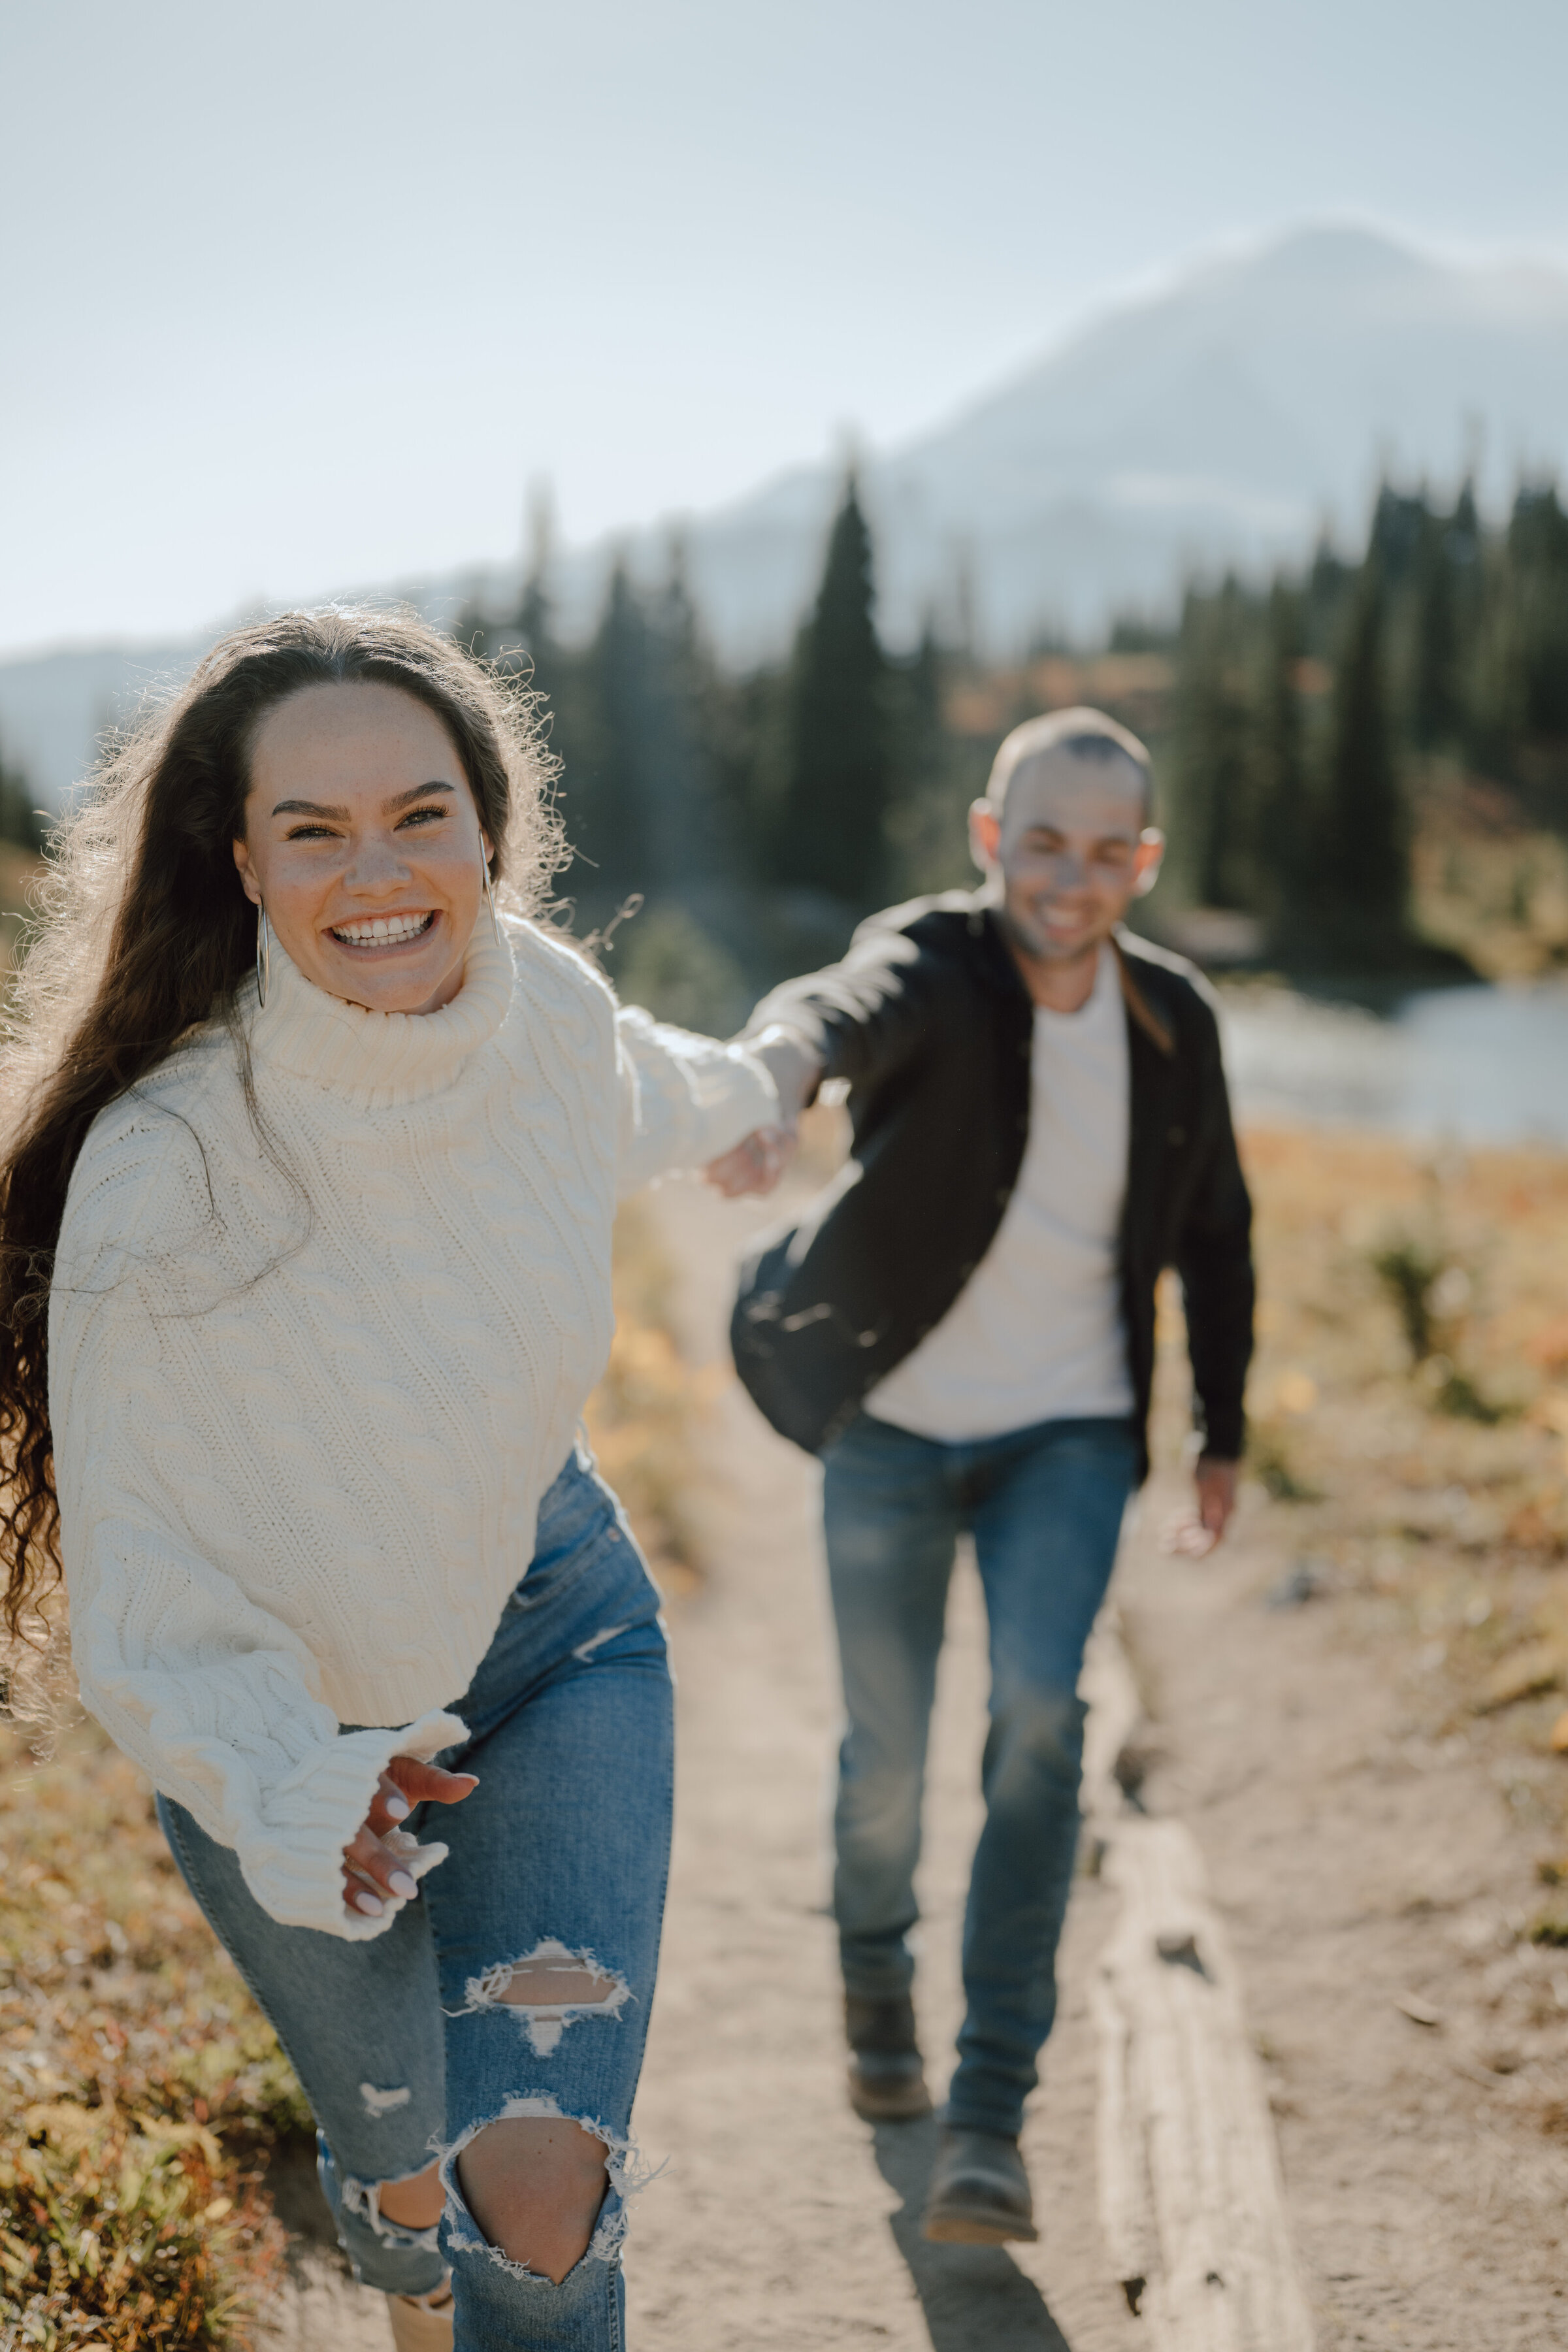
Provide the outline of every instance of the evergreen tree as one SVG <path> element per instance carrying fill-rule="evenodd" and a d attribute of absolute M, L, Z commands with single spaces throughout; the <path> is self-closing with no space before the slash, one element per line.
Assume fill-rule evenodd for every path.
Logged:
<path fill-rule="evenodd" d="M 1383 961 L 1407 938 L 1409 828 L 1389 718 L 1384 662 L 1385 592 L 1378 564 L 1369 557 L 1357 583 L 1334 684 L 1321 840 L 1316 861 L 1323 886 L 1322 918 L 1328 932 L 1354 951 Z"/>
<path fill-rule="evenodd" d="M 775 878 L 864 908 L 875 903 L 884 883 L 884 830 L 891 769 L 886 667 L 873 621 L 874 588 L 870 537 L 851 476 L 831 532 L 823 578 L 813 613 L 798 636 L 791 681 L 787 780 L 773 850 Z"/>
<path fill-rule="evenodd" d="M 1528 737 L 1561 740 L 1568 735 L 1568 520 L 1559 503 L 1554 484 L 1538 488 L 1521 488 L 1517 495 L 1507 534 L 1506 558 L 1510 666 L 1509 715 L 1515 730 Z"/>
<path fill-rule="evenodd" d="M 1431 515 L 1427 520 L 1414 579 L 1413 639 L 1409 705 L 1411 734 L 1417 747 L 1428 751 L 1458 735 L 1464 713 L 1460 670 L 1460 611 L 1455 568 L 1453 523 Z"/>
<path fill-rule="evenodd" d="M 1321 660 L 1333 660 L 1342 637 L 1345 619 L 1356 575 L 1354 569 L 1339 557 L 1325 538 L 1320 540 L 1307 580 L 1303 604 L 1304 651 Z"/>
<path fill-rule="evenodd" d="M 972 882 L 974 875 L 966 850 L 964 813 L 974 782 L 958 760 L 944 721 L 942 701 L 945 658 L 929 619 L 913 656 L 889 664 L 892 715 L 893 777 L 886 827 L 891 894 L 900 898 Z"/>
<path fill-rule="evenodd" d="M 1261 657 L 1255 732 L 1256 779 L 1262 907 L 1278 935 L 1301 929 L 1315 892 L 1315 828 L 1309 796 L 1298 674 L 1302 654 L 1303 620 L 1300 596 L 1278 577 L 1270 591 Z"/>
<path fill-rule="evenodd" d="M 1191 591 L 1186 600 L 1178 655 L 1173 787 L 1178 851 L 1194 899 L 1203 906 L 1251 911 L 1258 903 L 1258 831 L 1250 727 L 1246 690 L 1246 618 L 1243 597 L 1234 580 L 1214 596 Z"/>
<path fill-rule="evenodd" d="M 647 892 L 652 881 L 646 767 L 646 742 L 653 667 L 647 621 L 624 564 L 616 563 L 603 615 L 586 659 L 584 683 L 591 712 L 591 734 L 584 729 L 586 761 L 580 756 L 565 776 L 566 818 L 578 859 L 593 870 L 575 881 L 581 897 L 604 917 L 630 892 Z"/>
<path fill-rule="evenodd" d="M 1397 492 L 1385 480 L 1380 487 L 1373 512 L 1367 552 L 1378 565 L 1386 592 L 1398 593 L 1414 580 L 1420 563 L 1432 520 L 1424 491 L 1413 496 Z"/>
<path fill-rule="evenodd" d="M 0 839 L 36 853 L 43 849 L 49 831 L 47 823 L 34 806 L 34 796 L 25 772 L 8 764 L 0 751 Z"/>
<path fill-rule="evenodd" d="M 684 891 L 728 874 L 731 861 L 720 820 L 717 766 L 713 740 L 722 692 L 701 637 L 679 545 L 672 546 L 667 580 L 647 603 L 649 667 L 642 768 L 654 877 L 660 887 Z"/>
<path fill-rule="evenodd" d="M 1461 488 L 1448 527 L 1448 543 L 1451 561 L 1462 580 L 1468 576 L 1472 593 L 1478 583 L 1482 550 L 1482 535 L 1472 479 L 1468 477 Z"/>

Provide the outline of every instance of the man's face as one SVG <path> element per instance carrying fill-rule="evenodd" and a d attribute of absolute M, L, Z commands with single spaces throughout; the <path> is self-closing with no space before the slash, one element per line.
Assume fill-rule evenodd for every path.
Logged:
<path fill-rule="evenodd" d="M 971 838 L 977 864 L 1001 879 L 1004 910 L 1016 947 L 1040 961 L 1068 961 L 1088 954 L 1110 936 L 1135 895 L 1151 886 L 1163 851 L 1161 835 L 1143 824 L 1142 779 L 1130 759 L 1084 760 L 1062 749 L 1024 761 L 1012 777 L 1001 822 L 988 802 L 977 802 L 971 813 Z"/>

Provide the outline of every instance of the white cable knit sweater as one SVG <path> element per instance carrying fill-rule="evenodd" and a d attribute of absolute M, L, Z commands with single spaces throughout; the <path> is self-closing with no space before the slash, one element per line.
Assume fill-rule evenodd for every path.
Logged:
<path fill-rule="evenodd" d="M 444 1707 L 465 1690 L 532 1550 L 540 1496 L 562 1466 L 611 1337 L 610 1238 L 615 1200 L 667 1170 L 700 1164 L 778 1114 L 771 1079 L 748 1055 L 617 1010 L 609 987 L 547 929 L 514 922 L 501 945 L 481 923 L 455 1001 L 428 1016 L 374 1014 L 319 991 L 274 946 L 268 1005 L 248 1013 L 257 1095 L 276 1156 L 262 1150 L 246 1110 L 235 1052 L 220 1024 L 195 1034 L 145 1082 L 94 1121 L 69 1185 L 50 1297 L 50 1400 L 75 1663 L 85 1704 L 155 1783 L 238 1854 L 247 1885 L 273 1917 L 355 1941 L 383 1933 L 392 1917 L 351 1916 L 342 1905 L 341 1858 L 392 1755 L 430 1756 L 464 1734 Z"/>

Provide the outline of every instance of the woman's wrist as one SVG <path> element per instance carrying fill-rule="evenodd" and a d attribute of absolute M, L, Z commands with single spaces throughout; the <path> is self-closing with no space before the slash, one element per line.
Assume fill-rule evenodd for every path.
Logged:
<path fill-rule="evenodd" d="M 755 1035 L 743 1039 L 746 1051 L 766 1069 L 778 1093 L 781 1124 L 793 1128 L 804 1108 L 815 1098 L 825 1067 L 822 1055 L 799 1033 L 774 1024 Z"/>

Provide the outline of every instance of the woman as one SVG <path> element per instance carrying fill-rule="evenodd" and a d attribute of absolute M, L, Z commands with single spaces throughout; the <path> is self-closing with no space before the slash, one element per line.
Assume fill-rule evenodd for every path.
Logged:
<path fill-rule="evenodd" d="M 152 1778 L 175 1858 L 295 2063 L 321 2126 L 322 2179 L 359 2276 L 389 2293 L 398 2346 L 606 2347 L 624 2341 L 618 2250 L 632 2167 L 627 2131 L 653 1987 L 667 1863 L 670 1791 L 669 1687 L 657 1597 L 624 1519 L 574 1433 L 610 1339 L 609 1246 L 615 1197 L 668 1168 L 707 1162 L 775 1115 L 772 1081 L 747 1055 L 625 1013 L 584 956 L 531 914 L 559 856 L 529 718 L 446 639 L 411 621 L 331 611 L 255 625 L 219 645 L 176 702 L 132 738 L 60 840 L 50 904 L 22 978 L 0 1213 L 0 1422 L 15 1467 L 5 1508 L 11 1632 L 26 1629 L 60 1564 L 87 1706 Z"/>

